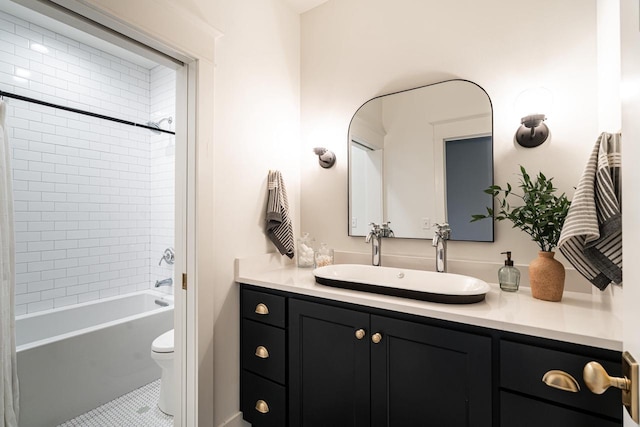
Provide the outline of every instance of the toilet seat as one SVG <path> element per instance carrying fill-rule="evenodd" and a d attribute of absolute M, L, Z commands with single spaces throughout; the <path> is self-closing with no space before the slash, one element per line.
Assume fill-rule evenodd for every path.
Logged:
<path fill-rule="evenodd" d="M 152 352 L 159 353 L 174 353 L 174 329 L 166 332 L 156 338 L 152 343 Z"/>

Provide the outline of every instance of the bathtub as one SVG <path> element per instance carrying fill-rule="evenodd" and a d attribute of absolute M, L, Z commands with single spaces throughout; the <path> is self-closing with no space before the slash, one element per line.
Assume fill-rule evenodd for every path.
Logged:
<path fill-rule="evenodd" d="M 20 427 L 52 427 L 88 411 L 134 389 L 160 378 L 161 371 L 150 355 L 152 341 L 161 334 L 173 328 L 173 303 L 172 296 L 149 290 L 16 317 L 17 366 L 20 389 Z"/>

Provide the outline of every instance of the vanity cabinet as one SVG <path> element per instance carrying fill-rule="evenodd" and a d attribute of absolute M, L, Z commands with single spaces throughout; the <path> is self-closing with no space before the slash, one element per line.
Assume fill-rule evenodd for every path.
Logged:
<path fill-rule="evenodd" d="M 245 419 L 255 427 L 402 427 L 406 426 L 539 427 L 610 427 L 623 425 L 619 389 L 609 389 L 602 395 L 593 395 L 582 381 L 582 369 L 591 359 L 600 362 L 611 375 L 620 376 L 620 356 L 618 352 L 435 319 L 243 285 L 241 293 L 241 408 Z M 548 370 L 562 370 L 573 376 L 581 388 L 577 394 L 549 387 L 541 380 Z M 260 357 L 260 346 L 269 349 L 269 358 Z M 261 303 L 269 307 L 269 315 L 259 314 Z"/>
<path fill-rule="evenodd" d="M 334 425 L 359 427 L 380 426 L 421 426 L 427 421 L 434 426 L 491 426 L 491 338 L 469 334 L 368 313 L 357 310 L 336 307 L 290 298 L 289 303 L 290 358 L 289 364 L 290 416 L 291 426 L 320 427 Z"/>
<path fill-rule="evenodd" d="M 265 292 L 254 291 L 245 289 L 241 294 L 241 392 L 240 405 L 245 420 L 257 427 L 286 427 L 287 412 L 286 367 L 286 301 L 285 297 Z"/>

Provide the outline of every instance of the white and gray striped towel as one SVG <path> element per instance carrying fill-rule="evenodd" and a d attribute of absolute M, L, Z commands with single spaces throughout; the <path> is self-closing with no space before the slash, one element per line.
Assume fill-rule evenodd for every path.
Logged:
<path fill-rule="evenodd" d="M 268 236 L 277 248 L 281 254 L 293 259 L 294 253 L 294 242 L 291 218 L 290 218 L 286 191 L 281 173 L 278 171 L 269 171 L 268 180 L 268 200 L 266 214 L 266 231 Z"/>
<path fill-rule="evenodd" d="M 574 267 L 595 286 L 603 290 L 611 283 L 622 284 L 622 237 L 621 214 L 621 134 L 602 133 L 598 139 L 578 185 L 560 236 L 558 248 Z"/>

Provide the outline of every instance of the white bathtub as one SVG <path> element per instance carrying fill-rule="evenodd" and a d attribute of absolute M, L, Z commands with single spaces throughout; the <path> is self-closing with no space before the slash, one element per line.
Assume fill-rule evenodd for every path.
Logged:
<path fill-rule="evenodd" d="M 173 328 L 173 297 L 150 290 L 16 317 L 16 333 L 18 376 L 20 387 L 20 427 L 52 427 L 94 408 L 160 377 L 160 369 L 150 357 L 151 343 L 157 336 Z"/>

